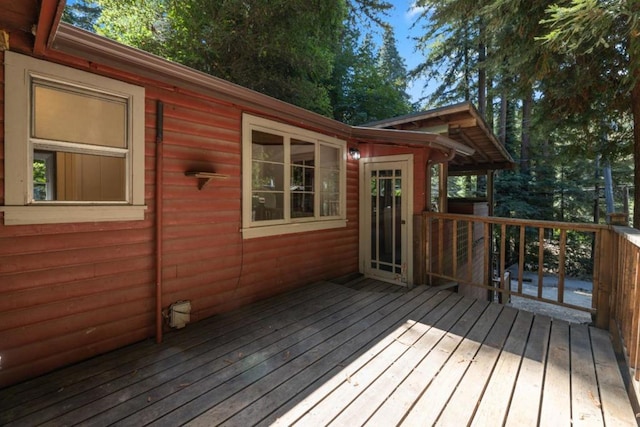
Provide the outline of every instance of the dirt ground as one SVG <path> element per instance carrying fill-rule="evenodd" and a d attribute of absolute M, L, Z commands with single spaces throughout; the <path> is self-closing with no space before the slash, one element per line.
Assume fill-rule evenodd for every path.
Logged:
<path fill-rule="evenodd" d="M 521 297 L 511 297 L 511 305 L 514 307 L 536 313 L 547 315 L 554 318 L 565 320 L 572 323 L 591 323 L 591 315 L 587 312 L 566 308 L 552 304 L 544 303 Z M 591 307 L 592 299 L 592 283 L 586 281 L 570 278 L 565 278 L 564 302 L 583 307 Z M 543 297 L 554 300 L 557 298 L 558 286 L 558 281 L 556 276 L 545 276 L 543 279 Z M 537 273 L 524 272 L 523 277 L 523 293 L 530 295 L 537 295 L 537 284 L 538 278 Z M 512 274 L 511 287 L 512 290 L 517 290 L 518 286 L 517 274 Z"/>

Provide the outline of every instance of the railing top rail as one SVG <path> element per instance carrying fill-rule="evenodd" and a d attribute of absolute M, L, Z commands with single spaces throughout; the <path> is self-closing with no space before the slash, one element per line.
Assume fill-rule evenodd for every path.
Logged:
<path fill-rule="evenodd" d="M 613 230 L 619 235 L 626 240 L 630 242 L 639 247 L 640 247 L 640 230 L 635 229 L 627 226 L 612 226 Z"/>
<path fill-rule="evenodd" d="M 513 218 L 480 216 L 464 214 L 441 213 L 425 211 L 423 216 L 428 218 L 458 220 L 467 221 L 471 219 L 477 222 L 521 226 L 556 229 L 564 229 L 569 230 L 591 232 L 610 229 L 611 226 L 603 224 L 576 223 L 541 220 L 536 220 Z M 640 243 L 640 232 L 632 241 Z"/>

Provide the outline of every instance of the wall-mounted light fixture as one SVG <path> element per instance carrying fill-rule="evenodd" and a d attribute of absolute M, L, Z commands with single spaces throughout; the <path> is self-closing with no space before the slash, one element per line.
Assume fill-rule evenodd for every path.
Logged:
<path fill-rule="evenodd" d="M 359 160 L 361 156 L 360 151 L 356 148 L 350 148 L 349 150 L 349 154 L 351 158 L 355 160 Z"/>

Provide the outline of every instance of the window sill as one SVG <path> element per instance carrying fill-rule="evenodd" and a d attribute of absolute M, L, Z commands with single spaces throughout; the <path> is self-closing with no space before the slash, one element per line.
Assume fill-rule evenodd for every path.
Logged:
<path fill-rule="evenodd" d="M 338 220 L 332 220 L 294 223 L 277 225 L 263 226 L 254 226 L 250 228 L 242 228 L 243 239 L 247 239 L 272 236 L 315 231 L 339 228 L 345 228 L 347 225 L 347 219 L 340 219 Z"/>
<path fill-rule="evenodd" d="M 103 206 L 0 206 L 0 212 L 4 212 L 4 225 L 54 224 L 65 223 L 94 222 L 119 221 L 131 221 L 144 220 L 144 214 L 146 209 L 146 205 L 128 206 Z"/>

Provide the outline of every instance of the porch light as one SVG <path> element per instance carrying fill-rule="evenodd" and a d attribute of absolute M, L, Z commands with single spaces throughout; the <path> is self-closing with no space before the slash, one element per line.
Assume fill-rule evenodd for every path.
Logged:
<path fill-rule="evenodd" d="M 356 148 L 350 148 L 349 150 L 349 154 L 351 158 L 355 160 L 359 160 L 361 156 L 360 151 Z"/>

